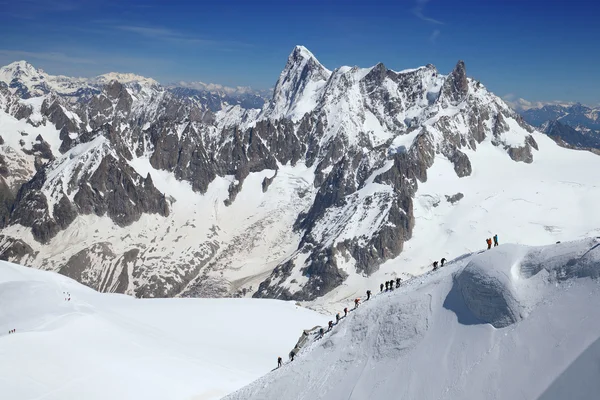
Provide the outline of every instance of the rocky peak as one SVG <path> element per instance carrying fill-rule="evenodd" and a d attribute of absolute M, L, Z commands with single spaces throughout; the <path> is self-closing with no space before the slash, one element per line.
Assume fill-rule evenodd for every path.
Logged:
<path fill-rule="evenodd" d="M 266 108 L 260 116 L 275 119 L 284 117 L 299 120 L 306 112 L 310 112 L 316 105 L 316 100 L 317 94 L 324 86 L 331 75 L 331 71 L 327 70 L 315 57 L 309 50 L 302 46 L 296 46 L 288 58 L 287 63 L 278 80 L 273 93 L 273 97 Z"/>
<path fill-rule="evenodd" d="M 452 103 L 455 104 L 459 103 L 465 99 L 468 93 L 469 88 L 464 61 L 459 60 L 452 72 L 448 75 L 441 94 Z"/>

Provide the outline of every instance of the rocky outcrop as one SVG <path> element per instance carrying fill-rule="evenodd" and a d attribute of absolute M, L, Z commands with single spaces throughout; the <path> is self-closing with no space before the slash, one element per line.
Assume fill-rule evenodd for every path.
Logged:
<path fill-rule="evenodd" d="M 532 163 L 533 161 L 533 156 L 532 149 L 538 150 L 538 146 L 534 138 L 531 135 L 527 136 L 525 141 L 525 145 L 518 147 L 509 147 L 508 152 L 509 156 L 515 161 L 519 162 Z"/>
<path fill-rule="evenodd" d="M 459 192 L 455 194 L 450 196 L 451 195 L 447 195 L 445 196 L 448 203 L 454 204 L 461 200 L 463 197 L 464 199 L 464 194 Z"/>
<path fill-rule="evenodd" d="M 74 201 L 81 213 L 85 214 L 108 215 L 117 225 L 126 226 L 139 219 L 142 213 L 154 213 L 164 216 L 169 214 L 168 204 L 164 195 L 155 188 L 150 175 L 145 178 L 139 177 L 135 171 L 126 163 L 109 155 L 104 158 L 88 182 L 79 182 L 79 189 L 74 197 Z"/>
<path fill-rule="evenodd" d="M 22 240 L 0 235 L 0 260 L 26 265 L 31 259 L 35 258 L 36 252 L 26 243 Z"/>
<path fill-rule="evenodd" d="M 441 93 L 444 97 L 446 99 L 455 104 L 459 103 L 466 99 L 469 88 L 465 65 L 461 59 L 457 64 L 444 83 Z"/>

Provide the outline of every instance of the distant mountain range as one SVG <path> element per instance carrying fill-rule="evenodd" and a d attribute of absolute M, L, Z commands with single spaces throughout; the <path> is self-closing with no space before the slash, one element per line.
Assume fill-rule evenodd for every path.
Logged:
<path fill-rule="evenodd" d="M 600 107 L 594 108 L 577 103 L 569 105 L 547 105 L 537 108 L 521 109 L 520 112 L 524 119 L 530 124 L 539 128 L 545 133 L 554 138 L 559 140 L 559 144 L 569 147 L 575 148 L 600 150 Z"/>

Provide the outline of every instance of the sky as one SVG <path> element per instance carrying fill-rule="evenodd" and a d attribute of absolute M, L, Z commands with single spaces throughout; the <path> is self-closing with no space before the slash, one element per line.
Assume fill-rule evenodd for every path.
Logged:
<path fill-rule="evenodd" d="M 524 98 L 530 101 L 577 101 L 589 104 L 600 103 L 599 52 L 600 28 L 597 17 L 600 7 L 594 1 L 568 0 L 533 1 L 529 0 L 360 0 L 260 0 L 183 1 L 133 0 L 0 0 L 0 65 L 23 59 L 51 74 L 88 77 L 112 71 L 133 73 L 154 78 L 160 82 L 193 81 L 264 89 L 273 87 L 295 45 L 305 45 L 329 70 L 344 65 L 368 67 L 382 61 L 389 69 L 400 70 L 433 63 L 441 73 L 449 73 L 460 58 L 465 61 L 468 75 L 479 80 L 495 93 L 509 100 Z"/>

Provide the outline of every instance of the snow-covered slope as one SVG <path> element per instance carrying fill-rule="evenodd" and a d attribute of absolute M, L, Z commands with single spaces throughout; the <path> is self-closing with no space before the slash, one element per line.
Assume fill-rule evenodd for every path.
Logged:
<path fill-rule="evenodd" d="M 600 387 L 597 377 L 597 365 L 600 355 L 600 313 L 597 306 L 600 299 L 600 238 L 583 240 L 541 247 L 502 245 L 489 251 L 464 255 L 435 272 L 413 279 L 394 291 L 381 293 L 352 312 L 329 332 L 306 347 L 293 362 L 225 398 L 229 400 L 255 399 L 268 400 L 325 399 L 329 400 L 388 399 L 404 398 L 411 399 L 589 399 L 596 398 Z"/>
<path fill-rule="evenodd" d="M 300 308 L 289 302 L 254 299 L 180 299 L 140 300 L 122 295 L 100 294 L 62 275 L 0 262 L 0 392 L 3 398 L 14 400 L 38 398 L 53 399 L 216 399 L 248 383 L 276 367 L 278 356 L 286 357 L 304 331 L 326 321 L 322 315 Z"/>

